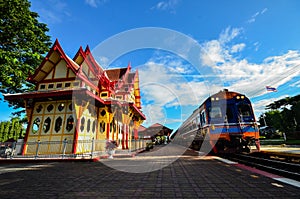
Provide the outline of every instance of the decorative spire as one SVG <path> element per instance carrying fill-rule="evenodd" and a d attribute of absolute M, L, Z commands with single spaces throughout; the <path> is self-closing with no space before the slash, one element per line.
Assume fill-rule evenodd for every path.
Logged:
<path fill-rule="evenodd" d="M 130 71 L 131 69 L 131 62 L 129 60 L 127 68 L 129 68 Z"/>

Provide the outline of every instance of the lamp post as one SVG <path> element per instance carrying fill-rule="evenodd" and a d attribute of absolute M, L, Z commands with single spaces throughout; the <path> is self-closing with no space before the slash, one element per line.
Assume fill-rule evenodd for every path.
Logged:
<path fill-rule="evenodd" d="M 266 115 L 264 114 L 263 113 L 264 126 L 267 126 L 265 119 Z"/>

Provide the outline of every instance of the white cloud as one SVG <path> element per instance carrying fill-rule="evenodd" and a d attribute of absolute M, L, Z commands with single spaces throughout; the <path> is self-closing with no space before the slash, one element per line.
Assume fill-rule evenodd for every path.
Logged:
<path fill-rule="evenodd" d="M 253 104 L 256 117 L 258 118 L 260 114 L 266 111 L 264 107 L 272 102 L 280 99 L 287 95 L 286 91 L 292 87 L 300 88 L 299 78 L 300 74 L 300 51 L 291 50 L 281 55 L 267 57 L 260 63 L 251 63 L 246 58 L 239 58 L 245 46 L 244 43 L 234 44 L 234 38 L 238 36 L 237 32 L 242 33 L 238 31 L 233 32 L 227 28 L 220 36 L 219 40 L 214 40 L 208 41 L 202 44 L 203 50 L 200 56 L 203 64 L 212 68 L 213 68 L 215 75 L 217 76 L 216 81 L 210 81 L 211 83 L 210 87 L 214 85 L 217 80 L 225 83 L 228 89 L 246 94 L 248 97 L 256 99 Z M 269 97 L 274 96 L 266 91 L 266 86 L 272 86 L 277 88 L 281 87 L 276 94 L 277 97 Z M 258 47 L 259 43 L 254 44 Z M 238 56 L 234 53 L 239 52 Z"/>
<path fill-rule="evenodd" d="M 300 80 L 296 82 L 295 82 L 289 86 L 293 87 L 300 88 Z"/>
<path fill-rule="evenodd" d="M 176 11 L 176 6 L 178 5 L 179 1 L 180 0 L 170 0 L 166 1 L 161 1 L 156 4 L 156 5 L 151 8 L 153 11 L 153 9 L 165 11 L 170 11 L 168 12 L 175 13 Z"/>
<path fill-rule="evenodd" d="M 245 48 L 246 44 L 242 43 L 238 44 L 237 44 L 231 47 L 231 53 L 234 53 L 239 52 L 243 50 Z"/>
<path fill-rule="evenodd" d="M 202 50 L 200 56 L 203 65 L 212 69 L 212 73 L 206 74 L 198 74 L 196 70 L 190 65 L 172 55 L 163 55 L 157 54 L 140 68 L 139 67 L 140 82 L 143 104 L 143 109 L 151 108 L 158 114 L 146 113 L 146 117 L 151 119 L 151 121 L 166 121 L 166 123 L 175 119 L 168 117 L 166 109 L 178 107 L 183 108 L 189 106 L 195 106 L 199 105 L 210 95 L 222 90 L 225 84 L 228 89 L 246 94 L 248 97 L 257 99 L 254 103 L 254 107 L 256 114 L 264 112 L 265 106 L 278 98 L 270 98 L 266 90 L 265 86 L 270 86 L 279 87 L 284 85 L 300 75 L 300 51 L 288 51 L 287 53 L 275 56 L 266 57 L 261 63 L 252 63 L 245 58 L 241 57 L 242 53 L 245 48 L 246 44 L 240 42 L 235 44 L 234 40 L 242 33 L 242 29 L 238 28 L 226 28 L 220 35 L 218 39 L 205 42 L 201 44 Z M 292 86 L 299 87 L 300 83 L 297 80 Z M 286 94 L 283 90 L 276 93 L 282 96 Z"/>
<path fill-rule="evenodd" d="M 91 7 L 95 7 L 96 9 L 97 5 L 97 0 L 85 0 L 85 3 L 91 6 Z"/>
<path fill-rule="evenodd" d="M 40 19 L 43 22 L 47 24 L 55 24 L 60 23 L 64 20 L 71 16 L 71 11 L 70 11 L 68 6 L 67 3 L 64 2 L 59 0 L 49 0 L 51 1 L 46 1 L 42 3 L 39 3 L 41 2 L 36 3 L 36 12 L 39 13 Z M 46 9 L 43 7 L 47 7 L 47 9 Z M 46 5 L 46 6 L 44 5 L 45 3 Z"/>
<path fill-rule="evenodd" d="M 267 10 L 269 9 L 265 8 L 264 9 L 258 12 L 257 12 L 251 16 L 251 18 L 246 22 L 250 23 L 254 23 L 255 22 L 257 17 L 260 15 L 263 15 L 266 11 L 267 13 Z"/>
<path fill-rule="evenodd" d="M 260 46 L 260 43 L 258 42 L 256 42 L 253 44 L 255 48 L 255 51 L 258 51 Z"/>
<path fill-rule="evenodd" d="M 218 63 L 223 63 L 225 62 L 225 58 L 222 46 L 218 40 L 214 40 L 207 42 L 202 45 L 203 50 L 205 50 L 200 56 L 203 64 L 209 66 L 213 66 L 217 64 Z"/>
<path fill-rule="evenodd" d="M 98 58 L 97 56 L 97 59 L 100 65 L 103 69 L 106 69 L 108 67 L 109 63 L 109 59 L 107 57 L 103 56 L 99 56 Z"/>
<path fill-rule="evenodd" d="M 241 33 L 241 29 L 231 28 L 226 28 L 220 35 L 219 39 L 206 42 L 207 43 L 202 44 L 203 50 L 202 54 L 200 56 L 203 64 L 208 66 L 214 69 L 215 74 L 217 74 L 222 81 L 227 83 L 231 89 L 244 92 L 251 96 L 256 96 L 265 94 L 265 86 L 269 85 L 277 87 L 284 84 L 300 74 L 300 52 L 296 51 L 289 51 L 284 54 L 276 56 L 268 57 L 261 63 L 249 63 L 247 59 L 240 58 L 235 56 L 234 52 L 242 52 L 245 46 L 244 43 L 234 44 L 234 39 Z"/>
<path fill-rule="evenodd" d="M 109 1 L 107 0 L 85 0 L 85 3 L 92 7 L 96 8 L 100 5 L 104 4 Z"/>
<path fill-rule="evenodd" d="M 236 37 L 242 33 L 243 29 L 241 28 L 234 28 L 228 27 L 220 34 L 219 39 L 218 41 L 223 44 L 224 44 L 231 41 Z"/>
<path fill-rule="evenodd" d="M 202 100 L 207 97 L 211 91 L 207 89 L 207 83 L 203 81 L 191 80 L 187 79 L 188 76 L 187 71 L 191 71 L 190 66 L 179 59 L 171 59 L 170 56 L 166 56 L 166 59 L 150 60 L 138 69 L 140 78 L 140 86 L 142 98 L 142 106 L 147 119 L 146 125 L 157 122 L 161 123 L 162 121 L 169 123 L 179 119 L 182 115 L 182 110 L 189 106 L 199 105 Z M 174 118 L 168 115 L 166 109 L 173 108 L 177 110 L 179 118 Z"/>

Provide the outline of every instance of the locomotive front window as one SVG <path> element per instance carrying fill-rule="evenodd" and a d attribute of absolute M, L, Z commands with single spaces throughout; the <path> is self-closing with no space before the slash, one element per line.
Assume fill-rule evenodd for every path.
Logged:
<path fill-rule="evenodd" d="M 229 122 L 234 118 L 232 110 L 232 107 L 228 105 L 227 104 L 226 114 L 227 118 L 229 121 L 227 122 Z"/>
<path fill-rule="evenodd" d="M 219 107 L 211 107 L 209 114 L 211 118 L 221 118 L 222 116 L 221 108 Z"/>
<path fill-rule="evenodd" d="M 247 117 L 251 116 L 251 110 L 249 105 L 247 104 L 239 104 L 238 107 L 239 114 L 242 116 L 246 116 Z"/>

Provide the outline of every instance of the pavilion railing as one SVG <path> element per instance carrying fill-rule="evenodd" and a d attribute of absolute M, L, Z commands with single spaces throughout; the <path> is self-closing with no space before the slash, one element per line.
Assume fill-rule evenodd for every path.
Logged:
<path fill-rule="evenodd" d="M 73 140 L 53 141 L 39 141 L 41 140 L 26 142 L 25 144 L 23 140 L 19 140 L 16 142 L 0 142 L 0 158 L 29 158 L 33 159 L 46 158 L 64 159 L 65 158 L 92 158 L 104 156 L 108 155 L 108 150 L 113 150 L 107 147 L 107 140 L 79 140 L 74 142 Z M 113 149 L 116 154 L 129 154 L 145 149 L 147 140 L 141 139 L 133 139 L 125 143 L 119 143 L 117 147 Z M 76 153 L 73 152 L 75 145 L 76 147 Z"/>

